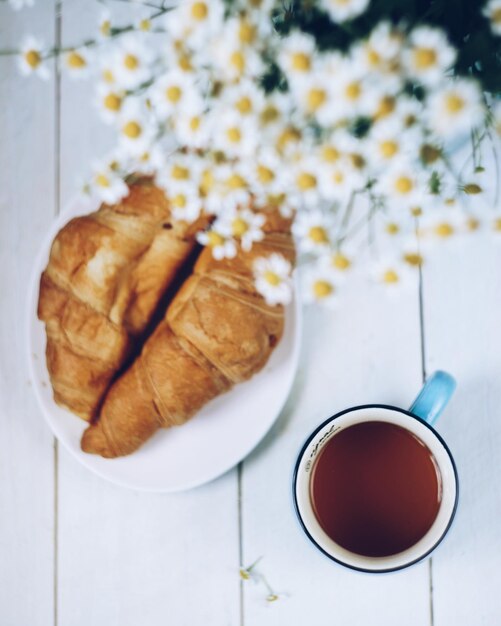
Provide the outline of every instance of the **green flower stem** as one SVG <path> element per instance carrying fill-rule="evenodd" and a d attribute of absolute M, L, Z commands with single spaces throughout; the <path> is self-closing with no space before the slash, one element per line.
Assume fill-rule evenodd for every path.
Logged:
<path fill-rule="evenodd" d="M 139 32 L 140 29 L 136 28 L 132 23 L 122 27 L 112 28 L 108 38 L 98 39 L 89 39 L 75 45 L 60 47 L 54 47 L 48 50 L 43 56 L 44 61 L 58 56 L 64 53 L 85 48 L 91 48 L 100 45 L 109 39 L 113 39 L 129 32 Z M 161 7 L 151 4 L 147 4 L 143 6 L 149 6 L 157 10 L 153 13 L 146 19 L 154 20 L 170 11 L 173 7 Z M 4 50 L 0 50 L 0 56 L 16 56 L 22 53 L 19 49 L 8 49 Z M 130 0 L 116 0 L 134 4 Z M 154 32 L 164 32 L 155 30 Z"/>

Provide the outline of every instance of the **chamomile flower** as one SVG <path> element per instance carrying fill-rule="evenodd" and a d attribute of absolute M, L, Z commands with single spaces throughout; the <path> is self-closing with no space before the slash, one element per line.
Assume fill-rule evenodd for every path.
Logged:
<path fill-rule="evenodd" d="M 215 230 L 229 238 L 232 237 L 240 241 L 242 249 L 248 252 L 252 248 L 252 244 L 256 241 L 261 241 L 265 235 L 262 230 L 265 220 L 265 216 L 261 213 L 254 212 L 249 209 L 235 209 L 225 211 L 217 220 L 214 226 Z"/>
<path fill-rule="evenodd" d="M 142 102 L 136 99 L 132 100 L 128 99 L 123 105 L 117 118 L 117 123 L 120 134 L 120 145 L 126 154 L 139 155 L 150 149 L 150 145 L 154 134 L 154 130 L 148 117 L 148 111 Z"/>
<path fill-rule="evenodd" d="M 43 42 L 31 36 L 27 36 L 21 43 L 21 50 L 19 58 L 19 66 L 20 72 L 24 75 L 36 74 L 36 75 L 45 80 L 49 78 L 50 74 L 44 56 L 44 46 Z"/>
<path fill-rule="evenodd" d="M 126 89 L 132 89 L 147 81 L 151 75 L 152 62 L 154 55 L 152 48 L 145 45 L 137 35 L 131 35 L 122 39 L 120 48 L 116 52 L 114 62 L 113 71 L 117 84 Z"/>
<path fill-rule="evenodd" d="M 501 0 L 490 0 L 485 6 L 483 10 L 483 15 L 487 17 L 490 21 L 492 32 L 496 35 L 501 35 Z"/>
<path fill-rule="evenodd" d="M 355 260 L 358 254 L 354 247 L 348 243 L 338 247 L 319 257 L 318 262 L 321 265 L 328 268 L 332 271 L 337 273 L 338 277 L 336 280 L 339 282 L 343 279 L 345 274 L 353 269 L 355 262 Z"/>
<path fill-rule="evenodd" d="M 174 39 L 186 41 L 191 48 L 195 49 L 201 49 L 208 40 L 220 31 L 224 14 L 224 3 L 211 0 L 185 0 L 173 10 L 167 13 L 164 21 L 165 27 L 168 32 Z"/>
<path fill-rule="evenodd" d="M 369 0 L 320 0 L 319 4 L 329 15 L 334 22 L 339 22 L 341 23 L 353 19 L 363 13 L 369 4 Z"/>
<path fill-rule="evenodd" d="M 111 12 L 106 8 L 101 11 L 98 21 L 98 30 L 99 36 L 103 39 L 108 39 L 111 35 L 112 29 Z"/>
<path fill-rule="evenodd" d="M 71 50 L 64 55 L 63 62 L 65 68 L 70 76 L 74 78 L 83 78 L 88 76 L 92 61 L 92 52 L 87 48 L 83 47 L 78 49 Z"/>
<path fill-rule="evenodd" d="M 413 285 L 412 278 L 412 271 L 408 264 L 405 264 L 402 259 L 395 255 L 389 255 L 385 258 L 380 258 L 371 264 L 370 271 L 374 280 L 387 289 L 389 293 L 394 293 Z"/>
<path fill-rule="evenodd" d="M 213 256 L 217 260 L 221 260 L 225 258 L 234 258 L 237 253 L 237 246 L 235 240 L 230 237 L 226 237 L 223 233 L 219 232 L 214 228 L 209 229 L 211 230 L 204 231 L 197 234 L 197 241 L 201 244 L 210 248 Z"/>
<path fill-rule="evenodd" d="M 339 275 L 330 267 L 324 263 L 317 262 L 309 264 L 303 269 L 301 284 L 301 294 L 305 303 L 318 303 L 326 306 L 332 308 L 337 304 L 339 283 Z"/>
<path fill-rule="evenodd" d="M 402 60 L 407 73 L 411 78 L 429 86 L 438 84 L 443 78 L 446 71 L 454 64 L 456 57 L 456 51 L 449 43 L 445 34 L 442 30 L 425 26 L 414 28 L 410 35 L 408 46 L 402 51 Z"/>
<path fill-rule="evenodd" d="M 293 96 L 303 114 L 317 121 L 321 124 L 329 125 L 340 117 L 335 115 L 338 108 L 338 103 L 333 97 L 330 82 L 327 78 L 324 72 L 318 71 L 316 72 L 311 72 L 300 80 L 292 82 L 292 88 Z"/>
<path fill-rule="evenodd" d="M 391 163 L 401 159 L 403 155 L 414 152 L 419 138 L 419 134 L 411 129 L 404 133 L 398 119 L 394 117 L 391 117 L 386 120 L 374 125 L 371 130 L 366 144 L 367 148 L 366 153 L 369 160 L 373 168 L 377 170 L 384 169 Z"/>
<path fill-rule="evenodd" d="M 332 86 L 332 96 L 330 107 L 329 116 L 325 118 L 332 122 L 342 121 L 354 117 L 366 115 L 373 100 L 370 88 L 368 81 L 364 80 L 364 74 L 361 68 L 357 67 L 354 60 L 345 60 L 338 70 L 335 76 L 331 78 Z"/>
<path fill-rule="evenodd" d="M 185 188 L 191 185 L 194 189 L 198 189 L 201 176 L 201 161 L 194 156 L 180 153 L 175 153 L 169 157 L 161 171 L 159 171 L 157 178 L 160 185 L 165 188 L 168 194 L 180 187 Z"/>
<path fill-rule="evenodd" d="M 129 194 L 129 190 L 120 173 L 115 170 L 114 163 L 108 160 L 94 163 L 92 176 L 88 185 L 88 192 L 97 199 L 108 204 L 113 204 Z"/>
<path fill-rule="evenodd" d="M 264 297 L 267 304 L 271 306 L 288 304 L 292 299 L 293 292 L 291 275 L 292 267 L 288 260 L 284 256 L 274 253 L 269 256 L 256 259 L 253 266 L 256 288 L 259 293 Z"/>
<path fill-rule="evenodd" d="M 476 83 L 467 79 L 458 79 L 449 82 L 444 86 L 429 94 L 425 111 L 430 128 L 439 138 L 447 139 L 468 132 L 482 122 L 485 114 L 480 91 Z"/>
<path fill-rule="evenodd" d="M 435 239 L 437 241 L 448 241 L 467 231 L 467 225 L 464 219 L 464 213 L 459 207 L 442 205 L 442 206 L 432 208 L 423 215 L 419 220 L 419 226 L 420 232 L 423 237 Z"/>
<path fill-rule="evenodd" d="M 317 204 L 320 196 L 320 192 L 321 178 L 319 168 L 319 160 L 312 157 L 306 157 L 302 156 L 293 164 L 290 183 L 291 187 L 290 192 L 295 194 L 307 206 L 313 206 Z"/>
<path fill-rule="evenodd" d="M 211 116 L 204 114 L 203 110 L 195 104 L 192 103 L 178 112 L 174 120 L 174 132 L 180 145 L 192 148 L 201 148 L 208 147 L 209 138 L 210 136 Z"/>
<path fill-rule="evenodd" d="M 246 166 L 253 193 L 255 194 L 258 201 L 266 202 L 267 198 L 274 195 L 281 194 L 285 189 L 287 185 L 287 176 L 283 167 L 283 163 L 276 151 L 270 148 L 264 148 L 259 151 L 254 158 L 250 159 L 246 162 Z"/>
<path fill-rule="evenodd" d="M 202 110 L 202 104 L 200 96 L 191 76 L 177 69 L 164 73 L 160 78 L 155 81 L 149 93 L 152 103 L 153 108 L 159 119 L 163 120 L 176 113 L 184 110 L 188 107 Z"/>
<path fill-rule="evenodd" d="M 214 146 L 223 152 L 229 157 L 244 157 L 252 154 L 257 145 L 258 138 L 257 127 L 255 122 L 255 118 L 248 116 L 244 118 L 237 112 L 232 110 L 226 111 L 224 106 L 222 110 L 219 116 L 215 113 L 213 114 L 216 119 L 213 138 Z"/>
<path fill-rule="evenodd" d="M 422 203 L 424 192 L 424 187 L 420 178 L 416 173 L 416 167 L 409 163 L 404 161 L 400 161 L 394 166 L 383 172 L 376 186 L 378 191 L 386 195 L 389 205 L 398 206 L 409 209 Z"/>
<path fill-rule="evenodd" d="M 256 49 L 241 47 L 239 43 L 230 38 L 226 38 L 220 33 L 217 38 L 212 43 L 212 58 L 217 74 L 227 81 L 237 81 L 245 77 L 250 77 L 255 78 L 263 73 L 265 68 L 261 55 Z"/>
<path fill-rule="evenodd" d="M 235 111 L 243 117 L 258 115 L 263 108 L 265 97 L 261 89 L 259 89 L 253 81 L 244 79 L 235 85 L 232 85 L 223 92 L 220 97 L 231 110 Z"/>
<path fill-rule="evenodd" d="M 162 171 L 165 167 L 165 154 L 161 146 L 157 144 L 150 147 L 143 152 L 132 156 L 130 166 L 128 169 L 135 172 L 143 173 L 147 175 L 153 175 L 157 172 Z"/>
<path fill-rule="evenodd" d="M 389 22 L 381 22 L 372 31 L 367 40 L 353 46 L 351 53 L 354 59 L 361 64 L 366 72 L 372 72 L 379 71 L 386 72 L 392 70 L 402 46 L 402 36 L 393 27 Z"/>
<path fill-rule="evenodd" d="M 353 166 L 351 159 L 347 156 L 343 156 L 342 158 L 331 164 L 327 164 L 319 171 L 320 187 L 321 193 L 324 198 L 330 201 L 341 202 L 348 200 L 352 193 L 363 186 L 365 179 L 362 172 Z"/>
<path fill-rule="evenodd" d="M 308 211 L 303 211 L 298 213 L 292 227 L 292 231 L 297 241 L 298 249 L 302 252 L 320 254 L 325 253 L 329 248 L 332 242 L 333 220 L 332 214 L 315 209 Z"/>
<path fill-rule="evenodd" d="M 199 216 L 202 209 L 202 202 L 200 197 L 197 192 L 196 188 L 190 181 L 183 184 L 178 184 L 174 187 L 164 185 L 165 180 L 161 177 L 157 177 L 158 185 L 163 188 L 168 198 L 172 208 L 172 212 L 174 219 L 187 222 L 192 224 Z"/>
<path fill-rule="evenodd" d="M 98 83 L 97 92 L 95 102 L 100 115 L 103 120 L 108 123 L 112 123 L 116 122 L 120 113 L 125 97 L 125 92 L 116 88 L 112 85 L 108 85 L 104 83 Z"/>
<path fill-rule="evenodd" d="M 283 39 L 278 56 L 278 62 L 285 74 L 293 79 L 299 76 L 306 76 L 312 69 L 316 51 L 315 40 L 311 35 L 295 30 L 290 35 Z"/>
<path fill-rule="evenodd" d="M 237 161 L 231 164 L 226 163 L 214 168 L 214 175 L 216 182 L 216 190 L 219 191 L 219 195 L 214 197 L 217 206 L 212 207 L 214 213 L 218 213 L 223 210 L 237 206 L 249 204 L 250 200 L 250 186 L 247 169 L 244 164 Z"/>

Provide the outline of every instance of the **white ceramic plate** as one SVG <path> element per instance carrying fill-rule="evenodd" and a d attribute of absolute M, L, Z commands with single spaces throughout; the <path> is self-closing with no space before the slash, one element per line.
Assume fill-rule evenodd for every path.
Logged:
<path fill-rule="evenodd" d="M 116 459 L 106 459 L 82 452 L 80 448 L 81 435 L 87 425 L 84 421 L 58 406 L 54 401 L 45 359 L 46 338 L 44 324 L 38 320 L 36 315 L 40 276 L 47 263 L 51 244 L 57 232 L 70 218 L 96 210 L 96 206 L 86 201 L 79 199 L 72 202 L 66 211 L 56 220 L 46 238 L 34 267 L 30 290 L 28 328 L 28 342 L 31 379 L 41 408 L 54 434 L 79 462 L 102 477 L 120 485 L 146 491 L 169 492 L 185 490 L 205 483 L 221 475 L 242 460 L 260 441 L 276 419 L 286 400 L 292 385 L 298 361 L 301 326 L 300 307 L 296 302 L 287 308 L 284 335 L 264 369 L 247 382 L 236 386 L 229 392 L 211 401 L 191 420 L 183 426 L 160 431 L 140 449 L 132 455 Z"/>

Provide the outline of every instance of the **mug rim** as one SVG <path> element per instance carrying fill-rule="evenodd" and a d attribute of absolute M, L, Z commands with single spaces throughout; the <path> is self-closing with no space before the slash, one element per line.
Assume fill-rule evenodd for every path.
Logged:
<path fill-rule="evenodd" d="M 458 508 L 459 492 L 459 476 L 454 458 L 447 444 L 442 437 L 431 425 L 411 411 L 387 404 L 372 403 L 353 406 L 336 413 L 319 424 L 309 435 L 299 451 L 292 476 L 292 491 L 294 510 L 304 533 L 315 546 L 319 550 L 326 556 L 338 564 L 349 569 L 370 574 L 381 574 L 399 571 L 407 568 L 423 560 L 434 551 L 446 536 L 453 522 Z M 439 538 L 426 552 L 407 563 L 398 566 L 382 569 L 369 569 L 347 563 L 334 556 L 322 547 L 309 531 L 303 519 L 297 500 L 297 483 L 300 464 L 307 449 L 314 437 L 327 425 L 343 415 L 351 412 L 371 408 L 385 409 L 402 413 L 416 420 L 421 424 L 428 428 L 439 441 L 448 455 L 453 470 L 455 481 L 455 487 L 454 504 L 448 522 Z"/>

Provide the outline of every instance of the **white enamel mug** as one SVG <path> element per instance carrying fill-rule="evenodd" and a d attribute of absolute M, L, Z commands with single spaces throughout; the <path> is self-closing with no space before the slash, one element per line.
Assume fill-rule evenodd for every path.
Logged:
<path fill-rule="evenodd" d="M 318 426 L 308 438 L 299 454 L 293 477 L 293 500 L 300 524 L 308 537 L 319 550 L 337 563 L 356 570 L 373 573 L 380 573 L 400 570 L 420 561 L 431 553 L 443 539 L 451 526 L 458 504 L 458 479 L 456 467 L 449 448 L 432 426 L 452 395 L 456 383 L 449 374 L 439 371 L 429 378 L 422 390 L 409 410 L 387 405 L 375 404 L 351 407 L 331 417 Z M 357 424 L 369 421 L 387 422 L 402 427 L 416 436 L 431 452 L 438 467 L 441 493 L 441 502 L 436 518 L 429 530 L 416 544 L 399 553 L 382 557 L 369 557 L 352 552 L 342 547 L 326 534 L 315 516 L 310 496 L 312 471 L 314 464 L 325 444 L 343 430 Z"/>

